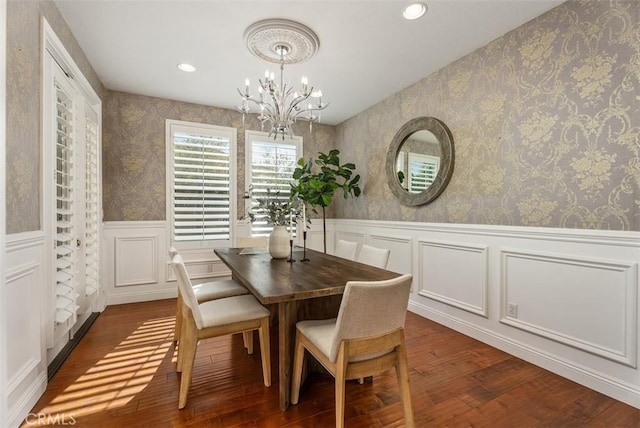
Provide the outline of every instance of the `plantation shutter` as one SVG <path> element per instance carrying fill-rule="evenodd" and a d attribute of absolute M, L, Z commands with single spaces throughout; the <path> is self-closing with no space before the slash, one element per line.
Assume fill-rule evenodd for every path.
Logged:
<path fill-rule="evenodd" d="M 99 126 L 95 112 L 87 107 L 85 118 L 85 236 L 85 286 L 84 295 L 88 298 L 84 301 L 87 306 L 99 289 L 99 226 L 100 218 L 99 181 L 100 174 L 99 149 Z"/>
<path fill-rule="evenodd" d="M 268 188 L 271 193 L 279 191 L 279 199 L 288 200 L 290 193 L 290 186 L 297 161 L 300 156 L 298 145 L 291 141 L 279 142 L 265 138 L 263 139 L 252 139 L 251 144 L 250 182 L 252 187 L 251 195 L 254 200 L 252 204 L 256 205 L 255 198 L 265 197 Z M 267 223 L 264 214 L 256 213 L 252 226 L 252 236 L 268 235 L 272 230 L 272 226 Z"/>
<path fill-rule="evenodd" d="M 173 137 L 173 237 L 176 242 L 224 240 L 230 240 L 230 220 L 231 216 L 230 197 L 230 156 L 231 142 L 228 136 L 196 132 L 174 131 Z"/>
<path fill-rule="evenodd" d="M 94 311 L 99 309 L 101 291 L 100 280 L 99 232 L 101 228 L 101 196 L 100 149 L 101 101 L 57 41 L 48 25 L 43 21 L 45 51 L 42 60 L 42 117 L 43 225 L 47 241 L 45 252 L 45 280 L 43 318 L 46 347 L 56 353 L 67 343 Z"/>
<path fill-rule="evenodd" d="M 55 311 L 54 320 L 56 325 L 64 324 L 71 319 L 71 323 L 75 322 L 77 306 L 76 301 L 78 295 L 75 289 L 76 278 L 75 251 L 74 224 L 75 220 L 74 191 L 74 167 L 75 141 L 73 91 L 65 81 L 55 77 L 54 82 L 56 101 L 56 142 L 55 146 L 56 158 L 54 177 L 56 188 L 56 232 L 54 244 L 56 256 L 55 265 L 56 270 L 55 301 Z"/>
<path fill-rule="evenodd" d="M 409 152 L 409 175 L 408 188 L 410 193 L 421 193 L 427 189 L 434 181 L 439 169 L 439 157 L 437 157 Z"/>

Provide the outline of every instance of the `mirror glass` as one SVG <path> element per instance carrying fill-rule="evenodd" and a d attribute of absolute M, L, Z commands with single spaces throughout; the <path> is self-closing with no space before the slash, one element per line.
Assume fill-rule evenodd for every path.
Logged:
<path fill-rule="evenodd" d="M 387 156 L 387 181 L 393 193 L 404 205 L 421 205 L 432 201 L 440 195 L 450 180 L 453 170 L 454 153 L 452 136 L 449 130 L 443 122 L 437 119 L 429 117 L 422 117 L 411 120 L 401 127 L 392 141 Z"/>
<path fill-rule="evenodd" d="M 440 166 L 441 150 L 436 136 L 431 132 L 427 130 L 420 130 L 409 135 L 401 145 L 396 156 L 396 176 L 400 185 L 405 191 L 415 194 L 424 192 L 432 184 L 436 177 Z"/>

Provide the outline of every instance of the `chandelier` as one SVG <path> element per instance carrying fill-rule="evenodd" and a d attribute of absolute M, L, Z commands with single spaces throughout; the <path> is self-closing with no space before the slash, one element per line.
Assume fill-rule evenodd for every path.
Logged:
<path fill-rule="evenodd" d="M 310 86 L 306 77 L 302 77 L 299 93 L 293 86 L 287 84 L 284 79 L 284 65 L 297 63 L 307 60 L 315 54 L 319 46 L 319 41 L 315 33 L 307 27 L 297 22 L 281 19 L 268 19 L 254 23 L 244 33 L 246 45 L 250 52 L 260 58 L 280 65 L 280 75 L 277 81 L 273 72 L 265 71 L 264 80 L 258 79 L 257 95 L 251 93 L 250 80 L 246 78 L 244 91 L 238 90 L 243 103 L 236 108 L 243 114 L 243 125 L 245 115 L 252 112 L 250 103 L 257 107 L 258 118 L 264 131 L 265 122 L 269 127 L 269 137 L 293 137 L 292 126 L 298 119 L 308 121 L 311 132 L 313 123 L 320 120 L 319 112 L 330 104 L 322 102 L 322 92 Z"/>

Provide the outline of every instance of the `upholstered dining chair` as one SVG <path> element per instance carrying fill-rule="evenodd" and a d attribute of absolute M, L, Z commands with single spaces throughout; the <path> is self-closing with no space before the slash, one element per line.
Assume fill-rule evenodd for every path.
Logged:
<path fill-rule="evenodd" d="M 390 249 L 384 249 L 378 248 L 365 244 L 363 244 L 358 255 L 357 260 L 358 262 L 374 266 L 379 268 L 386 269 L 390 253 Z"/>
<path fill-rule="evenodd" d="M 189 390 L 198 342 L 201 340 L 225 335 L 258 330 L 259 338 L 264 386 L 271 386 L 270 344 L 269 339 L 269 310 L 264 307 L 251 295 L 240 295 L 198 303 L 196 296 L 181 255 L 177 254 L 172 257 L 172 266 L 177 276 L 179 292 L 183 297 L 184 307 L 181 313 L 183 319 L 180 345 L 178 349 L 177 371 L 182 373 L 180 384 L 178 409 L 185 407 Z"/>
<path fill-rule="evenodd" d="M 357 242 L 348 241 L 344 240 L 338 240 L 336 244 L 335 251 L 335 256 L 351 260 L 355 260 L 356 258 L 357 246 Z"/>
<path fill-rule="evenodd" d="M 244 286 L 233 280 L 229 279 L 227 280 L 217 280 L 194 285 L 193 286 L 194 293 L 198 302 L 201 303 L 213 300 L 241 295 L 249 294 L 249 292 Z M 177 300 L 176 317 L 174 333 L 174 341 L 177 345 L 180 339 L 182 318 L 181 314 L 184 302 L 182 294 L 178 291 Z M 253 336 L 248 334 L 243 337 L 245 346 L 250 354 L 253 352 Z M 170 247 L 169 252 L 169 256 L 172 261 L 174 256 L 179 254 L 175 247 Z"/>
<path fill-rule="evenodd" d="M 347 282 L 337 319 L 300 321 L 296 325 L 296 339 L 291 394 L 291 404 L 298 404 L 305 349 L 335 377 L 335 389 L 336 427 L 344 427 L 345 385 L 346 380 L 377 375 L 395 366 L 404 412 L 405 424 L 408 428 L 414 426 L 404 334 L 404 324 L 412 280 L 412 276 L 407 274 L 391 280 L 368 282 L 351 281 Z"/>

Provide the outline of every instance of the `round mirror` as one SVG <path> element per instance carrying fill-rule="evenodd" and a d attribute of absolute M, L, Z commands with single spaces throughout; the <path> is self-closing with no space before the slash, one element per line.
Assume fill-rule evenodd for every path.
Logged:
<path fill-rule="evenodd" d="M 420 205 L 428 203 L 435 199 L 442 193 L 449 181 L 453 172 L 454 160 L 454 154 L 453 139 L 450 131 L 442 121 L 429 117 L 419 117 L 411 120 L 401 127 L 394 137 L 387 154 L 386 168 L 388 185 L 400 202 L 406 205 Z"/>

